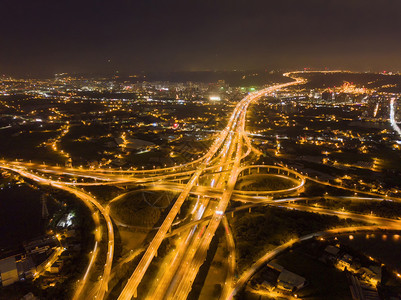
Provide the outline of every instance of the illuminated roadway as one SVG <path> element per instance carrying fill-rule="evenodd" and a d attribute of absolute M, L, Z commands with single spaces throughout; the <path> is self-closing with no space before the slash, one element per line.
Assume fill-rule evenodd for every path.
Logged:
<path fill-rule="evenodd" d="M 142 280 L 161 243 L 165 237 L 180 209 L 183 203 L 187 198 L 195 184 L 199 181 L 200 176 L 216 154 L 219 149 L 235 149 L 231 171 L 228 180 L 225 184 L 224 191 L 214 212 L 213 217 L 201 239 L 197 235 L 198 243 L 195 239 L 191 244 L 196 253 L 192 260 L 188 263 L 181 264 L 181 269 L 179 274 L 185 274 L 180 282 L 176 292 L 170 291 L 173 298 L 186 298 L 191 288 L 194 279 L 201 264 L 203 263 L 207 250 L 229 201 L 235 185 L 242 156 L 243 140 L 245 135 L 244 131 L 247 108 L 251 102 L 257 100 L 264 95 L 285 87 L 303 82 L 301 79 L 296 81 L 267 88 L 251 94 L 247 96 L 237 104 L 231 116 L 227 125 L 215 141 L 205 156 L 169 212 L 163 223 L 150 244 L 138 265 L 128 281 L 118 299 L 131 299 L 137 292 L 138 286 Z M 234 133 L 234 138 L 228 133 Z"/>
<path fill-rule="evenodd" d="M 176 252 L 163 258 L 164 264 L 170 266 L 164 270 L 159 270 L 158 277 L 148 294 L 140 296 L 149 299 L 186 299 L 201 266 L 206 258 L 208 249 L 217 229 L 222 221 L 225 228 L 229 252 L 228 271 L 222 294 L 222 300 L 232 296 L 246 280 L 247 275 L 251 274 L 254 269 L 244 274 L 236 284 L 233 280 L 235 265 L 235 244 L 225 215 L 230 199 L 252 203 L 242 208 L 268 204 L 317 213 L 335 215 L 340 217 L 372 222 L 385 227 L 400 228 L 400 222 L 378 217 L 354 214 L 346 212 L 336 212 L 329 209 L 299 205 L 290 203 L 304 198 L 288 198 L 273 202 L 271 196 L 297 194 L 305 183 L 306 178 L 320 183 L 376 196 L 382 196 L 375 193 L 369 193 L 335 185 L 302 175 L 283 166 L 249 166 L 251 153 L 260 156 L 260 151 L 253 147 L 249 138 L 245 131 L 245 123 L 248 106 L 265 95 L 289 86 L 304 83 L 304 80 L 295 78 L 293 82 L 272 86 L 248 95 L 237 104 L 229 118 L 227 125 L 216 137 L 212 145 L 206 154 L 198 159 L 186 164 L 167 168 L 148 170 L 128 170 L 65 168 L 21 162 L 0 161 L 0 167 L 12 171 L 43 184 L 48 184 L 71 193 L 75 195 L 89 206 L 94 205 L 107 224 L 107 255 L 102 277 L 96 286 L 89 294 L 91 298 L 102 299 L 106 296 L 111 272 L 114 250 L 114 235 L 113 226 L 109 213 L 109 204 L 105 207 L 92 196 L 77 187 L 82 186 L 115 185 L 142 185 L 144 190 L 174 190 L 180 193 L 155 235 L 147 247 L 138 264 L 120 293 L 118 299 L 130 299 L 136 296 L 138 287 L 164 239 L 172 234 L 168 233 L 174 224 L 183 227 L 178 229 L 182 238 L 175 240 L 178 246 Z M 274 191 L 238 191 L 234 190 L 238 178 L 243 171 L 259 170 L 259 168 L 267 168 L 277 170 L 277 176 L 287 177 L 298 184 L 294 187 L 286 190 Z M 98 245 L 101 240 L 101 227 L 97 216 L 94 212 L 93 217 L 97 228 L 96 240 L 87 269 L 78 287 L 74 298 L 80 299 L 85 295 L 84 290 L 99 250 Z M 183 203 L 189 200 L 190 195 L 197 197 L 193 210 L 184 220 L 174 223 Z M 51 176 L 71 176 L 70 181 L 53 180 Z M 83 178 L 91 182 L 74 182 L 73 177 Z M 283 250 L 296 241 L 282 245 Z M 112 200 L 118 202 L 122 195 Z M 393 100 L 390 107 L 394 113 Z"/>

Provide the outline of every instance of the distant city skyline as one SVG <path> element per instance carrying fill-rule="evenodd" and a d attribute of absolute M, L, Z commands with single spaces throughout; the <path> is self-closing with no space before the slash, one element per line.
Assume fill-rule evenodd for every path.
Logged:
<path fill-rule="evenodd" d="M 45 0 L 33 2 L 24 0 L 18 2 L 6 0 L 0 4 L 2 15 L 0 24 L 3 28 L 0 51 L 0 74 L 15 75 L 45 75 L 63 72 L 75 73 L 120 72 L 133 73 L 143 71 L 174 71 L 276 69 L 326 68 L 359 71 L 401 71 L 401 41 L 399 37 L 401 2 L 392 0 L 319 1 L 315 0 L 295 1 L 291 0 L 277 1 L 190 1 L 114 1 L 109 3 L 96 1 L 80 1 L 58 2 Z"/>

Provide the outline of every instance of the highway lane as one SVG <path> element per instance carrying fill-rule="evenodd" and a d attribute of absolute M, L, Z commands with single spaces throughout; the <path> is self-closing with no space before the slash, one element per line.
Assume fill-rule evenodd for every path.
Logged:
<path fill-rule="evenodd" d="M 191 279 L 187 277 L 189 271 L 195 272 L 196 271 L 193 266 L 193 261 L 194 255 L 197 251 L 201 245 L 202 240 L 209 234 L 207 230 L 210 230 L 210 222 L 205 231 L 205 224 L 202 224 L 200 232 L 198 234 L 194 235 L 191 243 L 186 250 L 185 248 L 186 254 L 181 264 L 179 269 L 175 275 L 171 280 L 171 284 L 167 293 L 166 298 L 176 298 L 172 295 L 176 289 L 179 289 L 179 286 L 183 281 L 191 283 Z M 236 134 L 234 140 L 230 139 L 227 143 L 227 147 L 224 148 L 227 154 L 222 157 L 222 162 L 227 159 L 231 159 L 237 147 L 238 138 L 238 134 Z M 216 187 L 221 188 L 225 182 L 229 174 L 224 172 L 215 176 L 211 178 L 210 184 L 213 188 L 216 184 Z M 211 206 L 211 210 L 208 215 L 211 221 L 213 220 L 213 216 L 217 208 Z M 190 284 L 189 291 L 187 288 L 188 294 L 191 286 Z M 226 168 L 230 168 L 227 165 Z"/>
<path fill-rule="evenodd" d="M 268 199 L 264 202 L 256 201 L 258 202 L 250 201 L 248 203 L 225 211 L 225 215 L 238 212 L 243 210 L 247 210 L 258 207 L 267 206 L 277 206 L 291 209 L 295 209 L 317 213 L 333 215 L 343 218 L 349 218 L 358 219 L 361 221 L 368 221 L 376 224 L 387 225 L 388 221 L 391 225 L 396 219 L 383 218 L 368 214 L 355 213 L 344 211 L 335 211 L 328 209 L 307 205 L 294 205 L 295 202 L 302 201 L 309 201 L 322 199 L 319 197 L 295 197 L 291 198 L 275 199 L 277 200 Z M 199 224 L 209 221 L 212 217 L 212 215 L 208 215 L 197 221 L 192 221 L 188 223 L 185 222 L 181 223 L 176 223 L 178 227 L 172 230 L 166 237 L 172 236 L 180 233 Z M 341 197 L 341 196 L 336 197 L 332 196 L 325 196 L 328 198 L 339 200 L 348 200 L 352 198 L 352 201 L 364 201 L 368 200 L 373 201 L 382 201 L 385 199 L 376 198 Z"/>
<path fill-rule="evenodd" d="M 222 160 L 217 164 L 221 166 L 219 169 L 221 172 L 224 165 L 224 171 L 218 176 L 212 176 L 212 179 L 207 183 L 214 187 L 221 188 L 226 181 L 229 174 L 227 171 L 230 171 L 231 167 L 226 160 L 233 161 L 232 157 L 235 149 L 238 144 L 239 136 L 236 128 L 233 128 L 232 132 L 236 132 L 235 141 L 234 143 L 231 138 L 227 141 L 226 141 L 224 149 L 225 154 Z M 207 233 L 203 234 L 203 232 L 198 235 L 194 235 L 194 239 L 187 250 L 186 248 L 187 254 L 182 263 L 179 271 L 173 280 L 169 290 L 170 294 L 177 288 L 177 284 L 183 281 L 188 281 L 186 274 L 188 270 L 195 269 L 191 266 L 193 255 L 199 247 L 202 240 L 201 237 L 203 238 L 209 234 Z M 166 297 L 170 298 L 175 297 L 170 295 Z M 202 231 L 206 228 L 202 225 Z M 238 122 L 235 122 L 235 126 L 237 126 Z M 241 116 L 244 112 L 242 109 Z M 210 223 L 208 227 L 210 231 Z M 226 155 L 228 149 L 230 150 Z M 190 286 L 188 291 L 189 293 Z"/>
<path fill-rule="evenodd" d="M 100 176 L 105 175 L 109 177 L 112 176 L 119 176 L 123 175 L 130 176 L 149 176 L 170 173 L 168 172 L 174 173 L 178 172 L 183 169 L 193 169 L 193 166 L 197 165 L 203 160 L 205 156 L 202 157 L 187 163 L 181 165 L 164 168 L 158 168 L 143 170 L 136 170 L 130 169 L 128 170 L 100 168 L 94 169 L 96 168 L 85 169 L 81 167 L 73 167 L 53 166 L 42 164 L 29 162 L 19 161 L 12 161 L 0 160 L 0 163 L 5 163 L 12 164 L 15 166 L 23 166 L 38 169 L 45 167 L 52 170 L 67 173 L 77 174 L 81 173 L 86 174 L 91 174 L 94 176 Z"/>
<path fill-rule="evenodd" d="M 228 178 L 227 184 L 224 187 L 223 194 L 216 208 L 212 218 L 205 232 L 201 237 L 197 236 L 193 244 L 194 245 L 190 250 L 187 259 L 181 268 L 181 276 L 175 280 L 176 286 L 170 289 L 167 299 L 182 299 L 186 298 L 190 291 L 193 283 L 200 267 L 204 263 L 209 245 L 219 224 L 230 199 L 237 180 L 238 170 L 242 156 L 241 154 L 243 146 L 242 134 L 245 121 L 246 109 L 249 103 L 242 105 L 242 113 L 239 117 L 238 128 L 234 128 L 237 133 L 235 143 L 236 147 L 236 151 L 232 168 Z"/>
<path fill-rule="evenodd" d="M 188 256 L 190 263 L 183 268 L 183 274 L 177 286 L 174 291 L 167 295 L 167 299 L 186 299 L 192 287 L 192 285 L 198 272 L 200 267 L 206 258 L 208 248 L 220 223 L 224 213 L 227 207 L 236 183 L 239 172 L 238 171 L 240 165 L 243 143 L 240 130 L 236 137 L 236 151 L 234 161 L 230 175 L 222 196 L 215 210 L 212 218 L 202 237 L 197 236 L 197 246 L 195 249 L 194 247 L 195 253 L 192 257 Z M 241 121 L 245 118 L 240 118 L 240 126 L 245 124 Z M 245 116 L 246 109 L 242 115 Z"/>
<path fill-rule="evenodd" d="M 170 228 L 184 201 L 188 196 L 191 189 L 198 179 L 202 169 L 201 169 L 196 172 L 187 185 L 174 204 L 160 228 L 156 234 L 150 245 L 147 249 L 145 253 L 137 267 L 127 283 L 119 297 L 119 299 L 131 299 L 134 295 L 139 284 L 146 271 L 157 251 L 160 245 L 167 233 Z"/>
<path fill-rule="evenodd" d="M 377 193 L 366 191 L 362 191 L 355 188 L 351 188 L 340 185 L 336 185 L 329 182 L 323 181 L 309 176 L 305 176 L 305 178 L 306 178 L 317 183 L 324 185 L 329 186 L 340 189 L 346 190 L 359 194 L 368 195 L 381 198 L 382 197 L 386 197 L 384 198 L 390 201 L 395 201 L 400 202 L 401 200 L 401 198 L 393 197 L 388 197 L 385 195 Z"/>
<path fill-rule="evenodd" d="M 226 216 L 224 216 L 223 219 L 223 225 L 224 225 L 227 243 L 227 246 L 229 254 L 227 258 L 228 264 L 228 271 L 226 277 L 225 283 L 223 287 L 220 299 L 225 299 L 228 297 L 234 283 L 234 279 L 236 266 L 236 254 L 235 243 L 231 229 L 227 220 Z"/>
<path fill-rule="evenodd" d="M 186 231 L 183 236 L 179 239 L 176 252 L 171 259 L 167 255 L 165 264 L 169 266 L 159 278 L 155 281 L 153 291 L 145 298 L 154 300 L 163 299 L 171 282 L 180 282 L 179 274 L 176 273 L 180 266 L 186 263 L 184 258 L 187 254 L 192 252 L 188 248 L 193 245 L 193 238 L 202 233 L 202 231 L 206 225 L 202 224 L 201 228 L 196 225 Z M 195 204 L 197 208 L 199 204 L 200 209 L 197 209 L 189 222 L 193 224 L 202 219 L 206 219 L 203 214 L 210 215 L 211 208 L 209 206 L 210 197 L 202 197 L 202 201 Z M 233 133 L 230 133 L 225 142 L 222 150 L 218 156 L 220 158 L 221 164 L 225 164 L 232 155 L 234 149 L 232 141 L 233 137 Z M 224 174 L 220 172 L 214 174 L 211 178 L 202 183 L 207 184 L 212 188 L 218 187 Z"/>
<path fill-rule="evenodd" d="M 379 217 L 374 215 L 369 215 L 351 212 L 345 211 L 338 211 L 326 208 L 311 206 L 295 204 L 296 203 L 273 203 L 270 205 L 275 205 L 281 207 L 291 209 L 295 209 L 301 211 L 303 211 L 320 214 L 336 216 L 342 219 L 351 219 L 366 222 L 372 223 L 381 226 L 394 226 L 398 224 L 400 227 L 401 221 L 395 219 Z"/>
<path fill-rule="evenodd" d="M 71 181 L 66 181 L 56 180 L 60 183 L 67 185 L 86 186 L 107 185 L 130 184 L 128 183 L 136 184 L 144 182 L 154 181 L 172 178 L 177 178 L 193 174 L 196 171 L 193 169 L 177 171 L 173 173 L 167 171 L 163 173 L 160 171 L 147 174 L 146 173 L 141 176 L 134 176 L 126 172 L 124 173 L 116 173 L 116 174 L 104 172 L 95 172 L 90 169 L 73 169 L 56 166 L 48 166 L 31 163 L 7 161 L 3 160 L 0 163 L 25 170 L 37 170 L 34 172 L 40 172 L 44 174 L 51 174 L 54 176 L 71 176 Z M 73 182 L 73 177 L 91 179 L 95 182 Z"/>
<path fill-rule="evenodd" d="M 204 160 L 193 175 L 171 209 L 146 251 L 141 260 L 122 291 L 118 299 L 130 299 L 137 293 L 137 288 L 163 240 L 171 226 L 183 203 L 185 201 L 194 185 L 198 182 L 200 176 L 220 147 L 225 139 L 233 122 L 237 109 L 235 109 L 229 121 L 229 123 L 213 144 L 206 155 Z"/>

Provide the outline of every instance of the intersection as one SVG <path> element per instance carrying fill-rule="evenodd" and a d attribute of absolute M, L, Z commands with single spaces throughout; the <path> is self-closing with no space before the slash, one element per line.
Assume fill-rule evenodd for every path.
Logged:
<path fill-rule="evenodd" d="M 283 88 L 304 83 L 305 80 L 293 77 L 293 82 L 271 86 L 248 95 L 237 104 L 229 118 L 226 126 L 216 137 L 212 145 L 204 156 L 189 163 L 173 167 L 149 170 L 128 170 L 65 168 L 21 162 L 0 161 L 0 167 L 17 173 L 36 182 L 66 191 L 75 195 L 91 208 L 97 210 L 106 223 L 107 255 L 102 276 L 94 289 L 89 293 L 97 299 L 107 298 L 109 280 L 112 272 L 114 251 L 114 228 L 108 205 L 104 205 L 93 196 L 84 191 L 85 186 L 133 186 L 140 185 L 146 190 L 158 190 L 175 191 L 179 193 L 164 220 L 149 243 L 130 277 L 124 285 L 118 299 L 127 300 L 137 297 L 143 299 L 186 299 L 191 290 L 196 277 L 207 256 L 207 252 L 220 224 L 230 227 L 225 216 L 231 199 L 254 205 L 280 205 L 297 209 L 305 209 L 292 203 L 298 198 L 285 198 L 278 202 L 273 199 L 278 197 L 297 195 L 303 190 L 306 180 L 318 181 L 281 165 L 271 166 L 253 165 L 261 152 L 253 146 L 245 130 L 246 117 L 249 105 L 264 96 Z M 183 228 L 174 239 L 176 250 L 163 257 L 163 265 L 169 266 L 160 270 L 147 295 L 138 293 L 138 288 L 164 240 L 169 237 L 175 221 L 185 201 L 193 201 L 194 209 L 186 215 L 187 224 L 178 224 Z M 287 178 L 294 182 L 294 187 L 282 190 L 270 191 L 242 191 L 234 189 L 239 177 L 250 174 L 271 174 Z M 230 251 L 230 267 L 221 299 L 230 298 L 246 281 L 255 270 L 255 265 L 248 275 L 235 282 L 234 278 L 235 266 L 235 243 L 228 228 L 227 241 Z M 82 299 L 83 289 L 88 289 L 87 278 L 91 271 L 98 252 L 98 244 L 102 238 L 102 226 L 96 221 L 97 227 L 96 241 L 91 256 L 90 262 L 75 294 L 75 299 Z M 369 221 L 387 228 L 399 229 L 401 223 L 372 217 Z M 81 178 L 80 182 L 51 179 L 61 175 Z M 309 208 L 314 213 L 341 215 L 339 212 Z M 366 216 L 355 214 L 347 214 L 348 219 L 367 220 Z M 373 196 L 380 196 L 372 192 Z"/>

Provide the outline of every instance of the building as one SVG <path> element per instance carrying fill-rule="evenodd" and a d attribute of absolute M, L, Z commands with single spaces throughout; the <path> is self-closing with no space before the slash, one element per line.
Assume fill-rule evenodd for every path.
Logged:
<path fill-rule="evenodd" d="M 285 268 L 278 264 L 274 262 L 270 262 L 267 266 L 272 269 L 280 273 L 277 279 L 277 288 L 278 288 L 287 292 L 292 292 L 297 290 L 301 288 L 305 285 L 306 281 L 306 279 L 301 276 L 298 275 L 285 269 Z"/>
<path fill-rule="evenodd" d="M 6 286 L 10 285 L 19 280 L 18 272 L 17 267 L 16 260 L 14 256 L 13 256 L 0 260 L 0 274 L 1 282 L 2 286 Z"/>
<path fill-rule="evenodd" d="M 349 270 L 352 264 L 352 260 L 353 260 L 352 256 L 348 254 L 344 254 L 337 262 L 337 266 L 340 270 L 344 271 L 345 269 Z"/>
<path fill-rule="evenodd" d="M 22 256 L 20 260 L 17 260 L 17 265 L 18 273 L 20 278 L 33 278 L 35 273 L 36 273 L 36 266 L 31 256 Z"/>
<path fill-rule="evenodd" d="M 283 290 L 291 292 L 295 291 L 301 288 L 305 285 L 306 281 L 306 279 L 301 276 L 300 276 L 285 269 L 280 273 L 280 274 L 277 281 L 277 287 Z"/>
<path fill-rule="evenodd" d="M 20 299 L 21 300 L 39 300 L 39 298 L 35 296 L 33 296 L 35 295 L 31 292 L 27 294 Z"/>
<path fill-rule="evenodd" d="M 332 245 L 328 245 L 325 249 L 324 251 L 329 255 L 330 255 L 335 258 L 337 257 L 340 251 L 341 250 L 337 247 Z"/>
<path fill-rule="evenodd" d="M 52 264 L 50 268 L 50 272 L 53 273 L 59 273 L 63 265 L 63 261 L 62 260 L 58 260 Z"/>
<path fill-rule="evenodd" d="M 362 267 L 362 268 L 358 270 L 358 272 L 362 278 L 363 279 L 368 282 L 372 285 L 375 286 L 379 283 L 381 282 L 382 276 L 381 267 L 377 265 L 372 265 L 368 268 Z"/>

